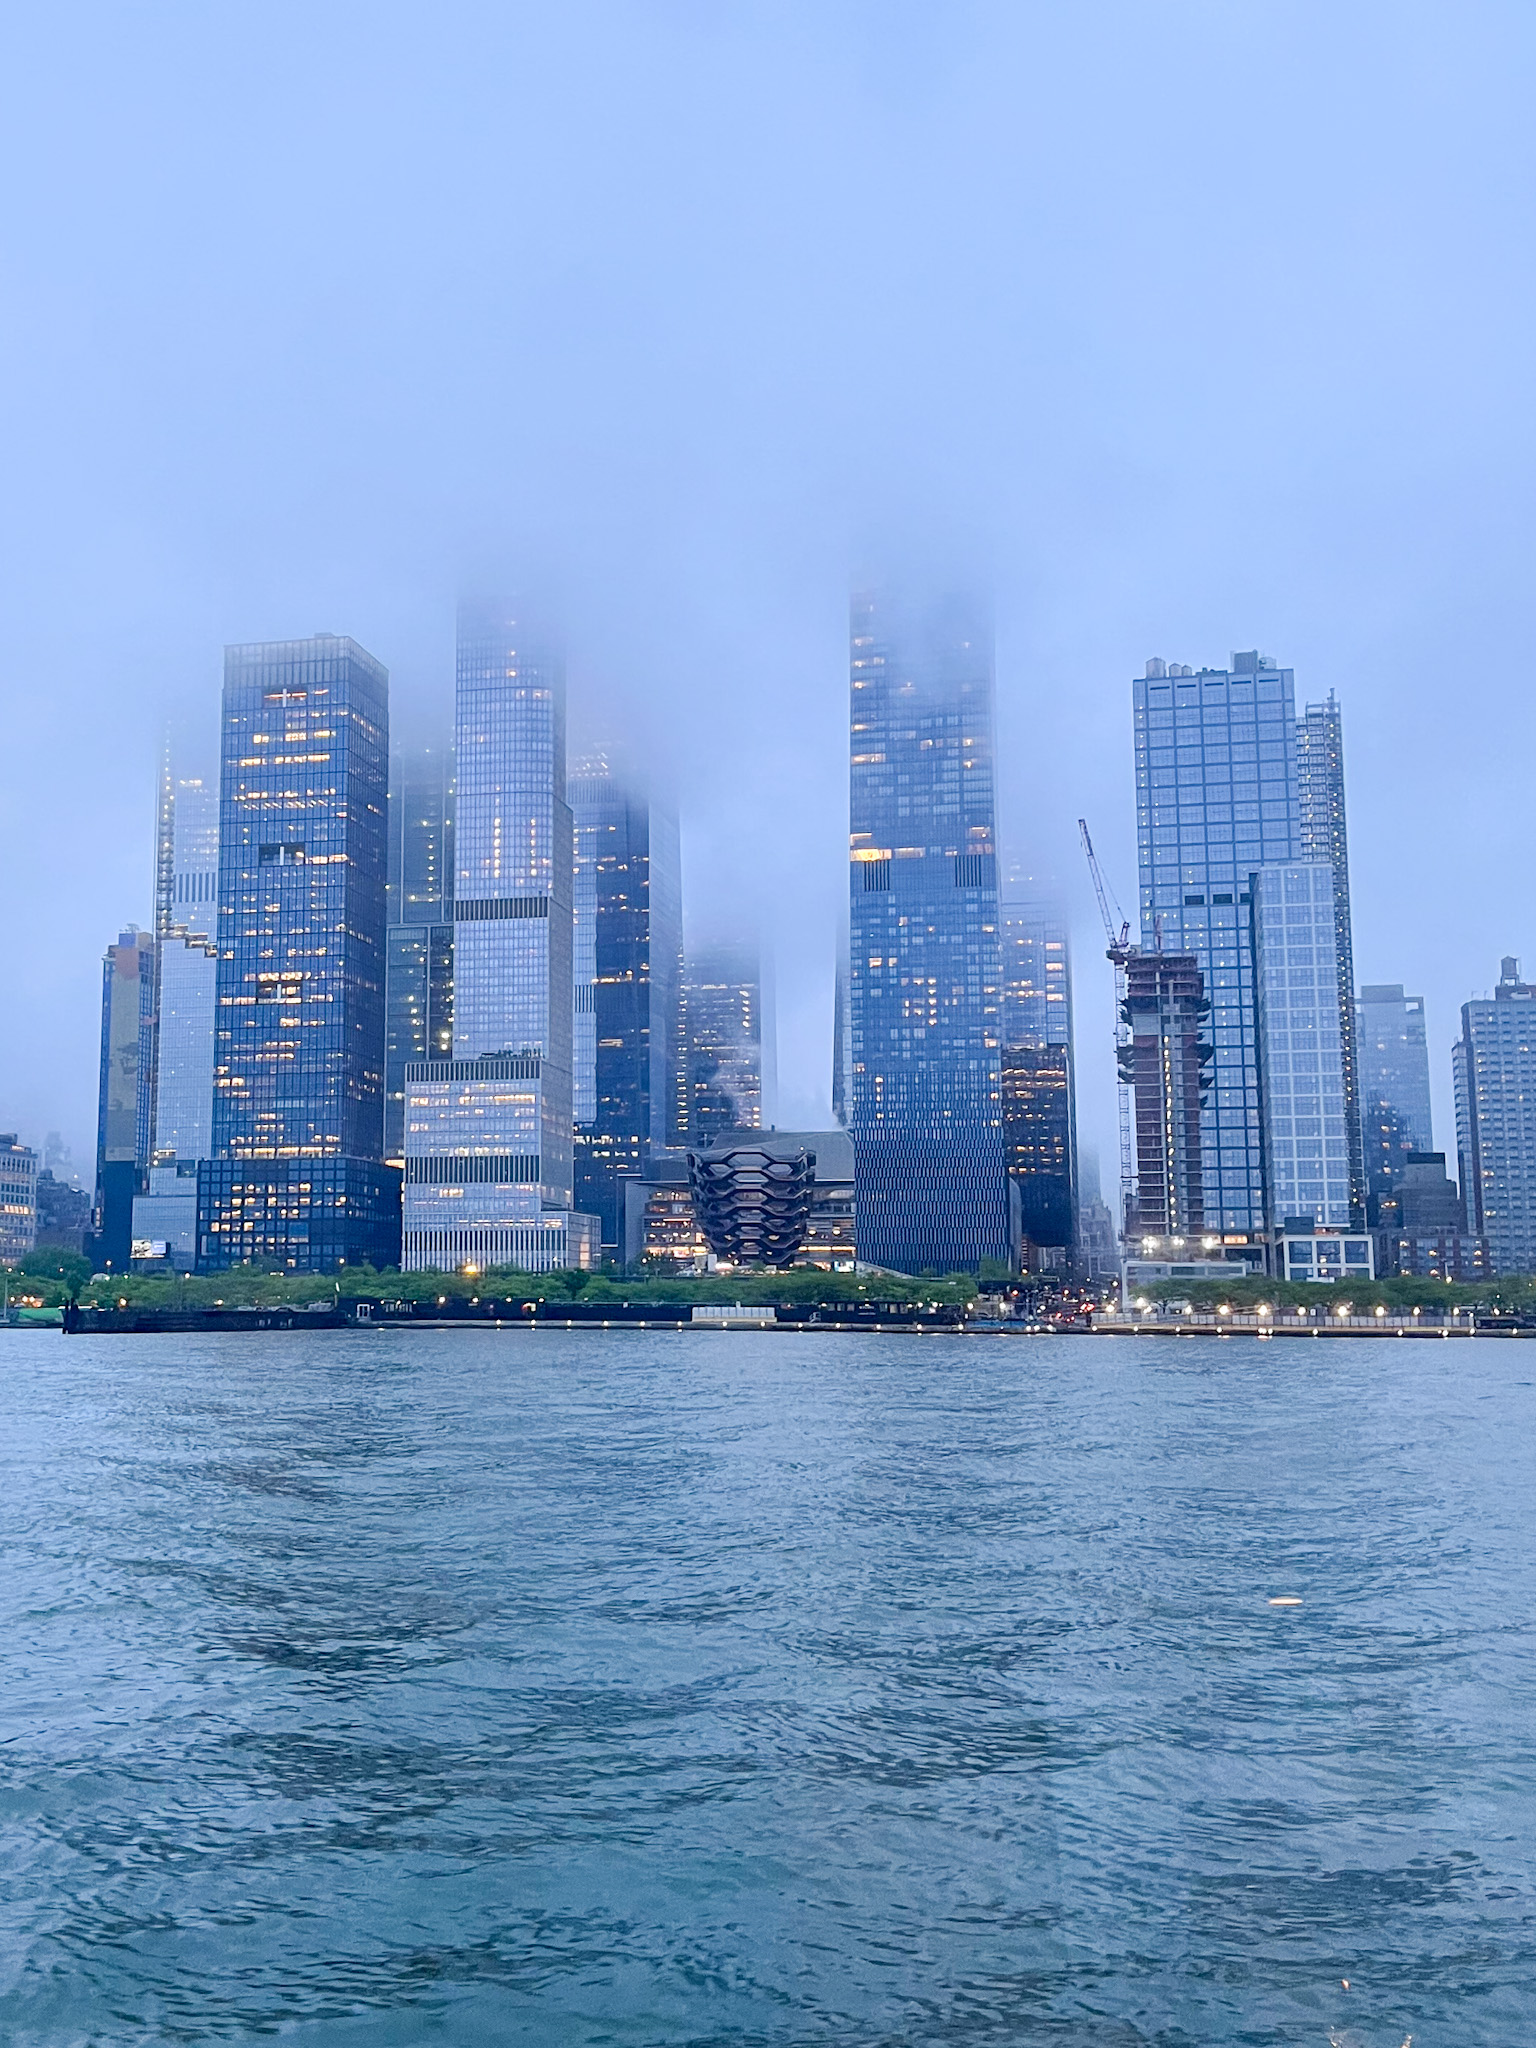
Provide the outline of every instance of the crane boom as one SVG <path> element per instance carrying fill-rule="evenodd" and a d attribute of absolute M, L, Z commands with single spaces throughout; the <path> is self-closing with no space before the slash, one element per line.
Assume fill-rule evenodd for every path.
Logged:
<path fill-rule="evenodd" d="M 1086 820 L 1080 817 L 1079 824 L 1081 840 L 1089 868 L 1108 943 L 1109 957 L 1120 965 L 1129 947 L 1130 922 L 1121 916 L 1117 936 L 1115 920 L 1110 907 L 1110 896 L 1095 853 Z M 1116 901 L 1114 908 L 1118 912 L 1120 907 Z"/>

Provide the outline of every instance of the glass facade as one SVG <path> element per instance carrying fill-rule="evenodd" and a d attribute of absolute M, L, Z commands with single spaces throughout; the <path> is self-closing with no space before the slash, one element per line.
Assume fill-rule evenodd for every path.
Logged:
<path fill-rule="evenodd" d="M 725 1132 L 763 1126 L 763 1013 L 760 962 L 756 949 L 745 945 L 718 945 L 694 950 L 688 957 L 683 1002 L 686 1045 L 685 1136 L 691 1147 L 710 1146 Z"/>
<path fill-rule="evenodd" d="M 409 1270 L 509 1264 L 535 1269 L 590 1260 L 590 1221 L 572 1213 L 573 893 L 573 821 L 566 798 L 564 673 L 560 652 L 525 619 L 502 607 L 465 604 L 459 612 L 455 716 L 452 1058 L 406 1063 L 404 1116 L 404 1258 Z"/>
<path fill-rule="evenodd" d="M 1260 1087 L 1264 1113 L 1269 1224 L 1278 1234 L 1291 1218 L 1311 1217 L 1313 1225 L 1348 1231 L 1354 1219 L 1350 1125 L 1339 1004 L 1335 868 L 1327 861 L 1262 868 L 1254 877 L 1252 915 L 1256 957 Z"/>
<path fill-rule="evenodd" d="M 213 1144 L 212 1124 L 218 949 L 211 941 L 175 934 L 160 941 L 158 1061 L 153 1159 L 156 1164 L 211 1157 Z"/>
<path fill-rule="evenodd" d="M 439 746 L 396 751 L 391 764 L 387 898 L 384 1157 L 394 1164 L 404 1162 L 405 1073 L 408 1063 L 451 1056 L 453 1012 L 454 786 L 452 751 Z"/>
<path fill-rule="evenodd" d="M 612 1257 L 622 1256 L 625 1206 L 622 1181 L 644 1172 L 649 1155 L 674 1141 L 677 1102 L 682 948 L 680 862 L 676 821 L 600 754 L 581 761 L 569 784 L 575 843 L 574 1036 L 575 1204 L 600 1220 L 604 1248 Z"/>
<path fill-rule="evenodd" d="M 1075 1241 L 1075 1139 L 1071 1061 L 1068 1045 L 1005 1045 L 1001 1057 L 1001 1096 L 1006 1167 L 1016 1192 L 1021 1235 L 1031 1248 L 1072 1247 Z"/>
<path fill-rule="evenodd" d="M 200 1261 L 222 1268 L 259 1242 L 259 1255 L 299 1270 L 324 1270 L 339 1262 L 394 1262 L 387 1224 L 388 1188 L 399 1184 L 382 1166 L 388 742 L 387 673 L 358 643 L 342 636 L 226 649 L 220 809 L 220 880 L 212 1173 L 199 1186 L 214 1206 L 200 1213 Z M 227 1168 L 251 1166 L 244 1181 Z M 238 1193 L 240 1228 L 231 1222 Z"/>
<path fill-rule="evenodd" d="M 1407 1149 L 1426 1153 L 1433 1149 L 1430 1075 L 1424 997 L 1407 995 L 1402 984 L 1362 986 L 1359 993 L 1357 1035 L 1361 1093 L 1368 1129 L 1371 1113 L 1386 1104 L 1396 1113 L 1408 1140 Z"/>
<path fill-rule="evenodd" d="M 1258 868 L 1299 859 L 1300 813 L 1293 675 L 1254 653 L 1233 655 L 1229 671 L 1198 670 L 1154 659 L 1134 685 L 1141 934 L 1144 948 L 1192 954 L 1211 1005 L 1209 1035 L 1214 1051 L 1201 1122 L 1201 1177 L 1205 1229 L 1225 1233 L 1260 1233 L 1266 1225 L 1248 880 Z"/>
<path fill-rule="evenodd" d="M 1024 1236 L 1032 1246 L 1073 1247 L 1076 1241 L 1077 1184 L 1075 1090 L 1069 926 L 1062 905 L 1048 893 L 1015 878 L 1000 905 L 1003 1120 L 1009 1173 L 1017 1192 Z"/>
<path fill-rule="evenodd" d="M 993 684 L 990 630 L 975 607 L 957 598 L 923 607 L 865 594 L 852 606 L 850 725 L 850 1028 L 859 1256 L 865 1261 L 907 1273 L 975 1268 L 981 1258 L 1007 1259 L 1010 1239 L 1000 1103 L 1000 954 L 993 753 Z"/>
<path fill-rule="evenodd" d="M 407 1068 L 418 1061 L 452 1056 L 454 933 L 451 924 L 407 924 L 388 927 L 386 957 L 385 1156 L 393 1163 L 403 1163 Z"/>
<path fill-rule="evenodd" d="M 1461 1036 L 1453 1052 L 1461 1188 L 1469 1234 L 1486 1239 L 1493 1268 L 1500 1275 L 1536 1273 L 1536 987 L 1520 980 L 1519 960 L 1506 955 L 1494 996 L 1463 1005 Z"/>

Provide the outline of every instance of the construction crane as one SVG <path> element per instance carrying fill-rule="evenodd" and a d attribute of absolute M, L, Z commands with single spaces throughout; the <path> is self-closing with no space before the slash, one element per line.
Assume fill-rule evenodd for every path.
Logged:
<path fill-rule="evenodd" d="M 1110 904 L 1114 899 L 1114 912 L 1119 913 L 1120 907 L 1105 882 L 1093 846 L 1086 820 L 1079 818 L 1080 837 L 1087 861 L 1108 943 L 1108 957 L 1120 968 L 1129 952 L 1130 922 L 1121 916 L 1117 935 Z"/>
<path fill-rule="evenodd" d="M 1130 926 L 1101 871 L 1085 818 L 1079 818 L 1079 830 L 1107 939 L 1107 956 L 1115 970 L 1115 1044 L 1118 1091 L 1122 1212 L 1122 1230 L 1129 1229 L 1135 1210 L 1137 1176 L 1133 1141 L 1131 1071 L 1131 1038 L 1127 998 L 1127 963 L 1139 949 L 1130 944 Z"/>

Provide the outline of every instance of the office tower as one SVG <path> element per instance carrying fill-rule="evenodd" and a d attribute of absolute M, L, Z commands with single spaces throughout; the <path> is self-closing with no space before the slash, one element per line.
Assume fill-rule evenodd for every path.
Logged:
<path fill-rule="evenodd" d="M 1032 1270 L 1038 1253 L 1050 1248 L 1069 1253 L 1076 1241 L 1075 1152 L 1070 1049 L 1059 1045 L 1005 1045 L 1001 1052 L 1001 1102 L 1005 1163 L 1015 1198 L 1025 1267 Z"/>
<path fill-rule="evenodd" d="M 649 1155 L 673 1142 L 677 1104 L 682 956 L 680 861 L 676 820 L 602 753 L 580 761 L 569 783 L 575 846 L 574 1036 L 575 1206 L 600 1220 L 605 1253 L 622 1255 L 625 1180 L 644 1172 Z"/>
<path fill-rule="evenodd" d="M 1367 1188 L 1364 1169 L 1356 1021 L 1341 713 L 1332 692 L 1325 703 L 1308 705 L 1296 727 L 1300 834 L 1298 852 L 1304 862 L 1326 861 L 1331 868 L 1335 927 L 1334 948 L 1338 978 L 1339 1033 L 1349 1150 L 1350 1196 L 1353 1223 L 1358 1227 L 1366 1220 Z"/>
<path fill-rule="evenodd" d="M 1264 1230 L 1265 1208 L 1249 921 L 1249 876 L 1258 868 L 1299 858 L 1300 818 L 1293 674 L 1254 652 L 1234 654 L 1230 670 L 1200 670 L 1152 659 L 1134 685 L 1141 927 L 1143 947 L 1193 954 L 1211 1005 L 1210 1033 L 1214 1054 L 1201 1126 L 1203 1213 L 1209 1231 L 1257 1237 Z"/>
<path fill-rule="evenodd" d="M 852 1094 L 852 1035 L 849 987 L 850 971 L 850 932 L 846 916 L 839 937 L 834 984 L 832 1079 L 831 1098 L 834 1122 L 840 1128 L 846 1128 L 849 1118 Z"/>
<path fill-rule="evenodd" d="M 34 1249 L 37 1241 L 38 1157 L 33 1149 L 18 1142 L 17 1133 L 0 1133 L 0 1263 L 15 1263 Z"/>
<path fill-rule="evenodd" d="M 130 925 L 104 955 L 94 1228 L 88 1249 L 100 1268 L 125 1271 L 131 1260 L 134 1200 L 149 1164 L 154 1127 L 154 1090 L 157 1016 L 156 949 L 153 935 Z"/>
<path fill-rule="evenodd" d="M 720 943 L 694 948 L 687 956 L 683 1001 L 686 1071 L 682 1136 L 694 1147 L 708 1147 L 727 1131 L 764 1127 L 763 1081 L 765 1026 L 760 955 L 753 945 Z"/>
<path fill-rule="evenodd" d="M 996 859 L 991 635 L 978 609 L 959 599 L 924 606 L 866 594 L 852 604 L 850 723 L 850 995 L 858 1244 L 861 1261 L 906 1272 L 975 1269 L 981 1259 L 1008 1259 L 1011 1238 L 1002 1144 L 999 1063 L 1001 966 Z"/>
<path fill-rule="evenodd" d="M 1365 985 L 1360 989 L 1357 1013 L 1357 1038 L 1362 1119 L 1369 1128 L 1372 1111 L 1388 1104 L 1395 1113 L 1409 1140 L 1409 1149 L 1428 1153 L 1432 1148 L 1432 1120 L 1429 1063 L 1424 997 L 1407 995 L 1402 984 Z"/>
<path fill-rule="evenodd" d="M 566 792 L 564 672 L 559 652 L 524 616 L 490 606 L 463 605 L 459 612 L 455 717 L 453 1056 L 411 1063 L 406 1069 L 404 1266 L 412 1270 L 513 1266 L 540 1271 L 594 1262 L 596 1225 L 572 1206 L 573 832 Z"/>
<path fill-rule="evenodd" d="M 1505 955 L 1493 997 L 1463 1004 L 1461 1037 L 1452 1051 L 1461 1189 L 1469 1234 L 1486 1239 L 1493 1269 L 1502 1275 L 1536 1272 L 1536 988 L 1521 981 L 1518 959 Z"/>
<path fill-rule="evenodd" d="M 398 1174 L 382 1165 L 388 734 L 387 671 L 346 636 L 320 635 L 310 639 L 234 646 L 225 650 L 220 811 L 219 953 L 211 1158 L 198 1168 L 198 1262 L 207 1271 L 255 1260 L 309 1273 L 362 1263 L 394 1264 L 398 1251 Z"/>
<path fill-rule="evenodd" d="M 1210 1088 L 1213 1052 L 1208 1033 L 1212 1007 L 1194 954 L 1136 950 L 1127 956 L 1124 1019 L 1130 1037 L 1120 1050 L 1120 1077 L 1133 1091 L 1136 1183 L 1134 1211 L 1125 1221 L 1126 1239 L 1189 1239 L 1209 1228 L 1202 1123 Z"/>
<path fill-rule="evenodd" d="M 1019 1202 L 1022 1231 L 1031 1247 L 1057 1246 L 1070 1250 L 1076 1242 L 1077 1194 L 1076 1126 L 1069 931 L 1063 908 L 1053 895 L 1012 880 L 1000 906 L 1003 1123 L 1009 1173 Z"/>
<path fill-rule="evenodd" d="M 1311 1225 L 1346 1231 L 1358 1223 L 1352 1176 L 1354 1157 L 1338 989 L 1336 870 L 1332 863 L 1320 860 L 1261 868 L 1252 880 L 1259 1082 L 1265 1141 L 1265 1180 L 1271 1232 L 1280 1233 L 1293 1218 L 1310 1217 Z"/>
<path fill-rule="evenodd" d="M 454 796 L 453 762 L 450 750 L 434 746 L 396 752 L 391 765 L 387 898 L 384 1156 L 390 1163 L 404 1163 L 405 1070 L 410 1063 L 452 1055 L 453 988 Z"/>

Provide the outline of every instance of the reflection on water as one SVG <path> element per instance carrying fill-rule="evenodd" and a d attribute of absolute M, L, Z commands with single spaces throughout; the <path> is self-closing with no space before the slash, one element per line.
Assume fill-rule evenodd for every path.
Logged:
<path fill-rule="evenodd" d="M 7 1412 L 0 1476 L 6 1686 L 0 1694 L 0 1888 L 13 1937 L 0 1953 L 0 2038 L 21 2048 L 142 2041 L 710 2044 L 1345 2044 L 1517 2043 L 1536 2020 L 1530 1517 L 1536 1416 L 1518 1345 L 1304 1347 L 860 1336 L 338 1331 L 201 1341 L 0 1334 Z"/>

